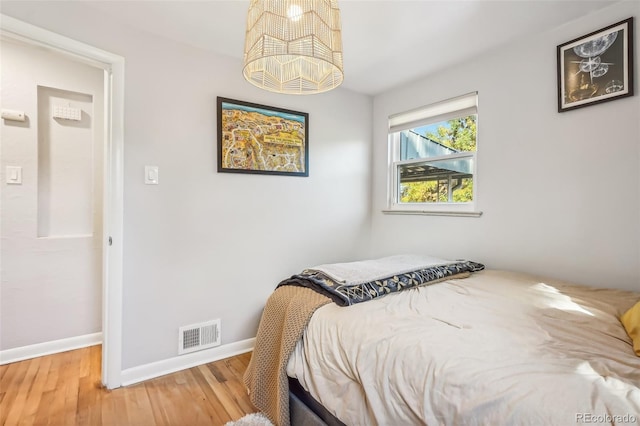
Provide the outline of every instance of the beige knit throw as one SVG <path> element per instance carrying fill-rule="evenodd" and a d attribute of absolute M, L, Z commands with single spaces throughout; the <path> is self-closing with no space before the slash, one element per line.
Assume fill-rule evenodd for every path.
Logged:
<path fill-rule="evenodd" d="M 250 399 L 255 406 L 270 418 L 277 426 L 289 426 L 289 389 L 286 371 L 288 360 L 296 344 L 315 310 L 324 305 L 331 302 L 329 298 L 307 288 L 292 286 L 283 286 L 276 289 L 268 299 L 259 325 L 252 357 L 244 376 L 244 383 L 248 388 Z"/>

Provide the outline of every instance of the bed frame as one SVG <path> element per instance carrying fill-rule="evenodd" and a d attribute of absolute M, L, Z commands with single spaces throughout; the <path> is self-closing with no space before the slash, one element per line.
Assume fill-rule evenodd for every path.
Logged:
<path fill-rule="evenodd" d="M 289 377 L 289 398 L 290 424 L 293 426 L 347 426 L 333 415 L 323 406 L 310 395 L 300 384 L 296 379 Z"/>

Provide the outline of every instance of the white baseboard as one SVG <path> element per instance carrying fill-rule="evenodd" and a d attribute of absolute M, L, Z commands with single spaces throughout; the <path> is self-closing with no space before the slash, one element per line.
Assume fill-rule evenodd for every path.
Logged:
<path fill-rule="evenodd" d="M 102 332 L 95 333 L 41 343 L 0 351 L 0 365 L 6 364 L 42 356 L 68 351 L 101 344 L 102 342 Z"/>
<path fill-rule="evenodd" d="M 224 345 L 209 349 L 191 353 L 163 360 L 123 370 L 121 374 L 122 387 L 130 385 L 179 371 L 251 351 L 255 343 L 255 338 L 248 339 Z"/>

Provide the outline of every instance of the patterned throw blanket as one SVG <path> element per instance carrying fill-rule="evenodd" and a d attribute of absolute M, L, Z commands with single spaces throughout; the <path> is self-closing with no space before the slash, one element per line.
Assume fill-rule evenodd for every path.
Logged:
<path fill-rule="evenodd" d="M 384 263 L 385 268 L 372 267 L 380 277 L 370 280 L 359 273 L 362 266 L 370 267 L 369 261 L 344 264 L 325 265 L 304 272 L 280 283 L 268 299 L 260 321 L 252 357 L 243 379 L 253 404 L 279 426 L 286 426 L 290 425 L 289 410 L 289 390 L 286 369 L 289 358 L 313 314 L 317 309 L 333 300 L 338 304 L 344 306 L 373 299 L 389 293 L 419 286 L 448 280 L 468 277 L 470 272 L 484 269 L 483 265 L 474 262 L 460 261 L 428 266 L 420 259 L 420 268 L 413 271 L 400 268 L 397 274 L 388 275 L 386 267 L 407 266 L 406 259 L 391 259 L 390 263 L 385 264 L 386 257 L 382 262 L 374 261 L 379 266 Z M 411 258 L 409 264 L 416 259 Z"/>
<path fill-rule="evenodd" d="M 310 288 L 330 298 L 339 306 L 347 306 L 367 301 L 395 292 L 431 283 L 457 275 L 484 270 L 484 264 L 468 261 L 446 261 L 438 259 L 415 256 L 400 255 L 375 260 L 322 266 L 305 270 L 301 273 L 279 283 L 278 287 L 290 285 Z M 372 268 L 374 272 L 367 271 Z"/>

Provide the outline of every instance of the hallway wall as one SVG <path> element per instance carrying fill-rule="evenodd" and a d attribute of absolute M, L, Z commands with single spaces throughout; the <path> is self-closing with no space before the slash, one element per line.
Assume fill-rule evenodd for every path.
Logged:
<path fill-rule="evenodd" d="M 102 252 L 102 237 L 103 101 L 103 71 L 40 48 L 9 40 L 1 40 L 2 108 L 24 111 L 27 118 L 25 122 L 2 120 L 0 124 L 0 144 L 1 234 L 0 263 L 2 267 L 0 289 L 0 351 L 101 332 Z M 82 112 L 79 121 L 53 118 L 53 106 L 80 108 Z M 8 184 L 6 166 L 17 166 L 22 168 L 22 184 Z"/>

